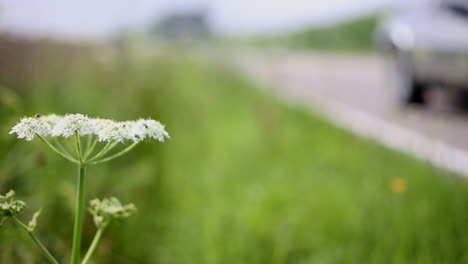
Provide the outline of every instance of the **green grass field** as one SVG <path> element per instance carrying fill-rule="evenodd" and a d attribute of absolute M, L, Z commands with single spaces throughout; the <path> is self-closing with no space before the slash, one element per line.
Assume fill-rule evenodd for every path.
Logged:
<path fill-rule="evenodd" d="M 74 168 L 51 153 L 40 142 L 28 143 L 7 135 L 9 129 L 21 116 L 39 113 L 82 113 L 120 120 L 153 117 L 166 124 L 172 137 L 166 144 L 143 144 L 130 154 L 105 166 L 89 169 L 87 199 L 115 195 L 125 202 L 134 202 L 140 211 L 128 221 L 109 228 L 93 262 L 102 264 L 161 263 L 173 264 L 316 263 L 468 263 L 468 186 L 466 181 L 332 126 L 306 110 L 282 105 L 275 99 L 229 69 L 187 58 L 180 56 L 164 56 L 151 61 L 102 66 L 92 65 L 70 75 L 62 75 L 32 83 L 16 92 L 11 89 L 1 89 L 0 104 L 0 188 L 2 193 L 13 187 L 20 197 L 29 203 L 28 214 L 43 205 L 43 213 L 39 219 L 38 234 L 58 258 L 67 260 L 71 243 L 75 173 Z M 0 226 L 0 263 L 43 263 L 28 239 L 9 221 Z M 88 214 L 84 242 L 88 246 L 94 232 L 91 218 Z"/>

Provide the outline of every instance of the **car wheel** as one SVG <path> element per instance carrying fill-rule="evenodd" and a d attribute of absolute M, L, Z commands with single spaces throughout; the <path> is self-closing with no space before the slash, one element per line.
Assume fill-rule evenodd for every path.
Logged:
<path fill-rule="evenodd" d="M 425 97 L 427 89 L 427 88 L 424 84 L 417 82 L 413 80 L 408 80 L 410 81 L 405 81 L 405 83 L 400 84 L 400 96 L 399 100 L 401 104 L 406 105 L 426 105 L 427 101 Z"/>
<path fill-rule="evenodd" d="M 408 105 L 426 105 L 427 102 L 426 97 L 426 93 L 428 89 L 426 84 L 416 79 L 413 72 L 412 65 L 407 59 L 400 57 L 395 60 L 396 79 L 397 93 L 399 103 L 405 106 Z"/>

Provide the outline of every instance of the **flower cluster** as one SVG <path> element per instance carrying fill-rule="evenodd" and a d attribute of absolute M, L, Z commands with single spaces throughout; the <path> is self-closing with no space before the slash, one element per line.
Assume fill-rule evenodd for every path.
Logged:
<path fill-rule="evenodd" d="M 142 119 L 135 121 L 130 121 L 118 122 L 111 120 L 98 118 L 94 119 L 82 114 L 68 114 L 64 116 L 58 116 L 54 114 L 45 116 L 41 116 L 37 114 L 35 117 L 28 117 L 24 118 L 11 129 L 10 134 L 17 134 L 18 138 L 23 138 L 29 141 L 35 138 L 35 136 L 46 137 L 63 137 L 67 138 L 76 134 L 80 136 L 91 135 L 96 135 L 100 142 L 108 142 L 113 141 L 122 142 L 129 141 L 138 142 L 147 139 L 154 139 L 163 142 L 169 135 L 162 124 L 155 120 L 149 119 Z"/>
<path fill-rule="evenodd" d="M 47 122 L 45 122 L 37 118 L 26 117 L 28 118 L 23 118 L 20 122 L 14 126 L 10 132 L 10 134 L 16 133 L 18 137 L 18 138 L 22 139 L 23 138 L 29 141 L 33 139 L 36 135 L 44 136 L 48 136 L 50 134 L 51 130 L 51 125 Z"/>
<path fill-rule="evenodd" d="M 58 119 L 55 115 L 51 117 L 46 116 L 43 120 L 46 120 L 53 125 L 53 127 L 50 133 L 53 137 L 63 136 L 63 137 L 67 138 L 77 133 L 81 136 L 92 134 L 98 132 L 93 125 L 93 121 L 85 115 L 79 114 L 70 114 Z M 55 125 L 52 121 L 56 121 Z M 37 118 L 41 120 L 41 117 Z"/>
<path fill-rule="evenodd" d="M 94 217 L 94 222 L 98 228 L 106 226 L 110 221 L 115 220 L 127 218 L 136 212 L 136 208 L 133 204 L 123 205 L 121 203 L 117 198 L 113 197 L 107 198 L 101 200 L 97 199 L 91 200 L 90 205 L 89 211 Z"/>
<path fill-rule="evenodd" d="M 0 224 L 4 217 L 13 216 L 15 216 L 22 212 L 26 206 L 26 205 L 23 201 L 17 200 L 14 199 L 15 194 L 16 193 L 12 190 L 5 195 L 4 196 L 0 195 Z"/>

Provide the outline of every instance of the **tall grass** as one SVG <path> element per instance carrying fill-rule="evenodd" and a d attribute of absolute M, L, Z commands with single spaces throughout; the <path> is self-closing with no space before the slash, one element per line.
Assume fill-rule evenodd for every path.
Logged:
<path fill-rule="evenodd" d="M 118 195 L 123 202 L 132 201 L 140 208 L 137 215 L 109 232 L 95 258 L 95 263 L 129 264 L 134 263 L 364 263 L 462 263 L 468 262 L 468 186 L 465 181 L 401 154 L 391 151 L 332 126 L 305 110 L 281 105 L 272 97 L 260 91 L 249 82 L 226 68 L 196 60 L 179 51 L 177 56 L 166 55 L 149 62 L 133 60 L 125 64 L 91 65 L 72 75 L 46 79 L 31 86 L 24 95 L 18 96 L 9 89 L 1 102 L 0 192 L 13 188 L 29 204 L 31 213 L 40 204 L 45 205 L 37 230 L 42 239 L 60 259 L 67 259 L 66 249 L 72 242 L 62 239 L 71 235 L 74 175 L 67 175 L 70 168 L 43 147 L 17 143 L 14 137 L 7 136 L 8 129 L 19 116 L 53 112 L 64 113 L 84 112 L 97 116 L 126 120 L 141 117 L 154 117 L 165 123 L 173 138 L 165 144 L 145 144 L 124 158 L 92 170 L 87 197 Z M 0 227 L 0 263 L 39 263 L 41 257 L 10 223 L 4 223 L 8 228 Z M 89 228 L 83 243 L 89 243 L 93 234 Z M 407 184 L 392 190 L 395 179 Z M 92 226 L 90 216 L 85 224 Z"/>

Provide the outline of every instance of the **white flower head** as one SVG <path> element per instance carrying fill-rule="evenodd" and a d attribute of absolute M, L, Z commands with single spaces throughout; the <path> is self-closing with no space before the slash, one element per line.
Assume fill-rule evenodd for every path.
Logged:
<path fill-rule="evenodd" d="M 105 142 L 113 141 L 124 142 L 128 140 L 136 141 L 135 135 L 133 133 L 133 127 L 136 122 L 130 121 L 123 122 L 112 122 L 98 130 L 97 133 L 100 142 L 107 141 Z"/>
<path fill-rule="evenodd" d="M 55 114 L 51 114 L 49 115 L 43 116 L 39 116 L 40 119 L 47 122 L 52 127 L 53 127 L 64 117 Z"/>
<path fill-rule="evenodd" d="M 149 119 L 141 119 L 137 121 L 136 121 L 132 129 L 132 132 L 137 140 L 143 140 L 147 138 L 150 138 L 155 139 L 161 142 L 164 142 L 165 138 L 170 138 L 169 134 L 168 133 L 165 129 L 164 125 L 155 120 Z"/>
<path fill-rule="evenodd" d="M 58 136 L 68 137 L 73 136 L 75 132 L 82 136 L 91 134 L 95 133 L 95 127 L 93 123 L 92 119 L 91 119 L 85 115 L 81 114 L 68 114 L 60 119 L 54 127 L 51 134 L 55 137 Z"/>
<path fill-rule="evenodd" d="M 51 129 L 51 125 L 45 121 L 38 117 L 27 117 L 20 120 L 20 122 L 15 125 L 8 134 L 17 134 L 18 138 L 22 139 L 23 138 L 30 142 L 36 135 L 45 136 L 50 135 Z"/>
<path fill-rule="evenodd" d="M 95 134 L 98 135 L 99 131 L 100 131 L 107 128 L 108 127 L 113 125 L 116 123 L 112 120 L 108 119 L 97 118 L 93 118 L 95 119 L 92 119 L 93 126 L 95 127 Z"/>
<path fill-rule="evenodd" d="M 162 124 L 155 120 L 149 119 L 142 119 L 135 121 L 130 121 L 116 122 L 112 120 L 98 118 L 92 119 L 85 115 L 81 114 L 69 114 L 62 116 L 53 114 L 42 116 L 36 113 L 35 117 L 24 118 L 11 129 L 10 134 L 16 133 L 19 138 L 24 138 L 29 141 L 33 139 L 37 134 L 43 137 L 64 137 L 68 138 L 76 133 L 80 136 L 91 135 L 96 135 L 99 142 L 111 142 L 111 141 L 124 143 L 130 141 L 137 143 L 146 139 L 155 139 L 163 143 L 169 135 Z"/>

